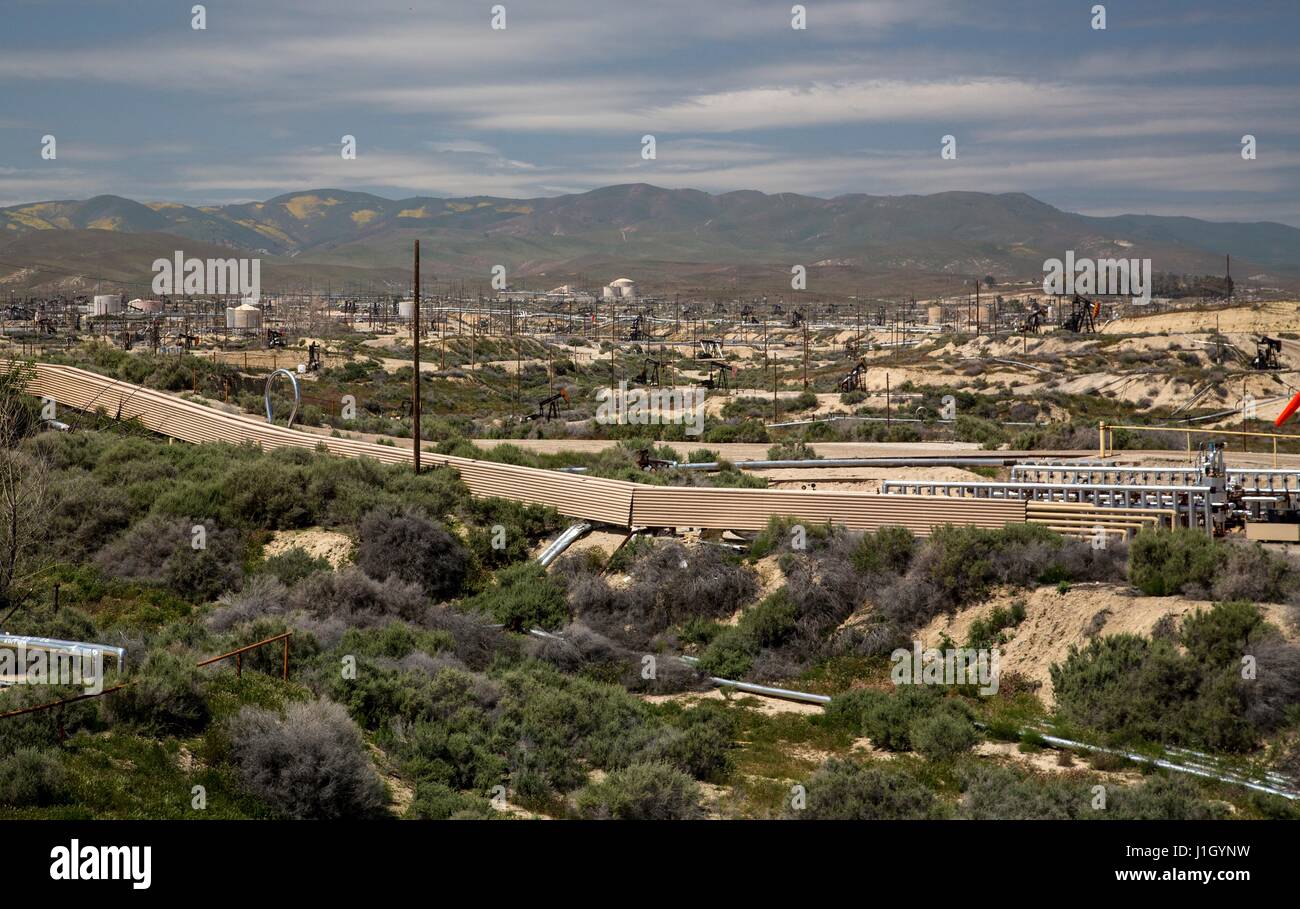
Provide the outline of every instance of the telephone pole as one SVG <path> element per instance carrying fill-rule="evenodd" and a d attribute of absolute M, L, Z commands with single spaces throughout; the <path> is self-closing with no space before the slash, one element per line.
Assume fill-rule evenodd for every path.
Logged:
<path fill-rule="evenodd" d="M 412 419 L 413 453 L 414 471 L 418 475 L 421 469 L 421 405 L 420 382 L 420 249 L 419 240 L 415 239 L 414 244 L 413 315 L 412 329 L 413 341 L 413 357 L 414 371 L 412 389 Z"/>

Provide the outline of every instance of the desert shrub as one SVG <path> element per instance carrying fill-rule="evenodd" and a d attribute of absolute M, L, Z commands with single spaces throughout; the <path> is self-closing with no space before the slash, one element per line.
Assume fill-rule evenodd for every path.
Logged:
<path fill-rule="evenodd" d="M 1058 714 L 1065 721 L 1104 731 L 1120 741 L 1153 741 L 1231 751 L 1244 751 L 1254 746 L 1260 735 L 1288 722 L 1290 706 L 1300 688 L 1300 650 L 1281 640 L 1268 626 L 1263 625 L 1256 606 L 1228 602 L 1186 617 L 1178 641 L 1163 637 L 1150 640 L 1126 633 L 1093 639 L 1085 649 L 1073 648 L 1064 663 L 1051 667 Z M 1243 677 L 1242 657 L 1251 650 L 1257 660 L 1256 678 Z"/>
<path fill-rule="evenodd" d="M 575 614 L 602 633 L 631 647 L 642 648 L 648 646 L 653 636 L 673 626 L 699 619 L 714 619 L 729 616 L 755 595 L 758 586 L 754 572 L 726 550 L 710 546 L 686 547 L 674 542 L 664 544 L 639 544 L 626 570 L 633 582 L 617 591 L 597 575 L 583 571 L 566 582 L 569 600 Z"/>
<path fill-rule="evenodd" d="M 1257 542 L 1252 544 L 1227 546 L 1227 556 L 1214 578 L 1211 589 L 1214 598 L 1220 600 L 1247 600 L 1257 602 L 1281 602 L 1293 586 L 1290 567 L 1287 561 L 1269 552 Z"/>
<path fill-rule="evenodd" d="M 0 759 L 0 803 L 12 807 L 42 807 L 60 803 L 67 799 L 69 786 L 68 775 L 55 750 L 26 747 L 16 750 Z"/>
<path fill-rule="evenodd" d="M 199 731 L 207 725 L 210 715 L 209 706 L 204 692 L 205 684 L 204 670 L 197 667 L 192 656 L 167 650 L 153 650 L 131 675 L 128 686 L 103 699 L 103 712 L 111 722 L 127 724 L 135 729 L 155 735 L 183 735 Z"/>
<path fill-rule="evenodd" d="M 381 508 L 368 513 L 360 524 L 356 564 L 371 577 L 381 581 L 393 575 L 402 581 L 417 585 L 432 599 L 452 598 L 458 594 L 470 569 L 470 554 L 460 542 L 442 527 L 412 508 L 400 513 Z"/>
<path fill-rule="evenodd" d="M 529 558 L 532 545 L 560 528 L 564 520 L 553 508 L 524 504 L 513 500 L 494 498 L 470 499 L 466 507 L 473 521 L 468 536 L 468 545 L 480 564 L 492 569 Z M 504 545 L 501 549 L 494 546 L 494 527 L 499 525 L 505 529 Z"/>
<path fill-rule="evenodd" d="M 806 781 L 806 807 L 799 809 L 791 806 L 786 817 L 810 820 L 913 820 L 942 818 L 945 813 L 941 804 L 926 786 L 899 768 L 865 764 L 854 761 L 831 759 Z"/>
<path fill-rule="evenodd" d="M 1202 532 L 1186 527 L 1170 531 L 1141 531 L 1131 542 L 1129 552 L 1129 577 L 1132 584 L 1147 595 L 1164 596 L 1178 594 L 1191 584 L 1207 590 L 1211 587 L 1226 558 L 1224 547 Z"/>
<path fill-rule="evenodd" d="M 519 562 L 496 572 L 496 583 L 465 602 L 467 608 L 485 613 L 514 631 L 527 631 L 533 628 L 554 629 L 566 622 L 568 613 L 565 595 L 559 586 L 551 580 L 542 567 L 532 562 Z"/>
<path fill-rule="evenodd" d="M 588 785 L 579 791 L 575 798 L 575 810 L 581 818 L 597 820 L 687 820 L 702 816 L 699 787 L 689 776 L 666 764 L 637 763 L 611 772 L 602 780 Z"/>
<path fill-rule="evenodd" d="M 1255 658 L 1256 677 L 1248 681 L 1243 680 L 1241 687 L 1246 701 L 1245 720 L 1264 733 L 1295 725 L 1300 718 L 1300 649 L 1275 635 L 1270 635 L 1246 646 L 1246 652 Z"/>
<path fill-rule="evenodd" d="M 115 692 L 102 699 L 83 701 L 65 705 L 57 710 L 42 710 L 6 718 L 0 722 L 0 753 L 7 753 L 24 747 L 43 748 L 57 744 L 60 740 L 60 726 L 68 736 L 82 729 L 94 729 L 98 724 L 98 701 L 115 698 Z M 7 712 L 85 694 L 85 689 L 68 686 L 12 685 L 0 690 L 0 712 Z"/>
<path fill-rule="evenodd" d="M 661 734 L 644 749 L 638 760 L 669 764 L 699 780 L 719 782 L 729 773 L 733 765 L 730 753 L 735 747 L 734 739 L 738 730 L 738 723 L 735 717 L 726 707 L 702 701 L 698 706 L 684 712 L 677 720 L 675 726 L 665 727 Z"/>
<path fill-rule="evenodd" d="M 1111 790 L 1104 814 L 1109 818 L 1119 820 L 1166 820 L 1180 821 L 1223 820 L 1230 816 L 1230 807 L 1221 802 L 1211 802 L 1202 797 L 1192 782 L 1185 777 L 1160 775 L 1149 778 L 1138 785 Z"/>
<path fill-rule="evenodd" d="M 1247 602 L 1227 602 L 1218 604 L 1208 611 L 1199 608 L 1183 618 L 1181 629 L 1181 641 L 1191 659 L 1200 664 L 1212 668 L 1220 668 L 1234 661 L 1244 653 L 1253 635 L 1264 623 L 1263 616 L 1258 607 Z"/>
<path fill-rule="evenodd" d="M 359 627 L 380 623 L 392 616 L 417 623 L 432 609 L 419 586 L 389 575 L 382 583 L 373 579 L 358 568 L 350 566 L 340 571 L 314 573 L 292 588 L 285 601 L 286 611 L 303 613 L 320 619 L 333 618 L 348 626 Z"/>
<path fill-rule="evenodd" d="M 150 516 L 131 527 L 126 533 L 104 546 L 94 559 L 105 575 L 147 583 L 157 583 L 192 601 L 206 601 L 239 584 L 242 578 L 242 537 L 236 530 L 217 528 L 212 520 L 198 522 L 191 519 Z M 194 542 L 198 537 L 192 528 L 203 526 L 203 548 L 195 548 Z"/>
<path fill-rule="evenodd" d="M 254 621 L 267 616 L 282 615 L 286 610 L 288 591 L 284 584 L 271 572 L 252 575 L 239 591 L 225 593 L 218 599 L 216 607 L 206 618 L 207 625 L 216 632 L 226 631 L 242 623 Z"/>
<path fill-rule="evenodd" d="M 373 767 L 358 730 L 341 706 L 324 701 L 291 704 L 283 716 L 274 711 L 245 707 L 229 724 L 232 757 L 242 782 L 255 794 L 287 816 L 296 819 L 357 819 L 381 817 L 386 814 L 384 788 Z"/>
<path fill-rule="evenodd" d="M 1023 622 L 1026 613 L 1024 600 L 1017 599 L 1008 607 L 996 607 L 985 616 L 980 617 L 972 622 L 968 635 L 967 647 L 975 649 L 987 649 L 1003 642 L 1002 632 L 1009 628 L 1013 628 Z"/>
<path fill-rule="evenodd" d="M 899 685 L 890 693 L 878 692 L 876 697 L 866 698 L 862 712 L 862 731 L 876 747 L 892 751 L 907 751 L 913 748 L 912 733 L 916 722 L 939 708 L 941 696 L 934 687 L 922 685 Z"/>
<path fill-rule="evenodd" d="M 957 707 L 959 701 L 944 701 L 943 707 L 914 721 L 909 732 L 909 737 L 915 750 L 929 760 L 938 761 L 949 760 L 971 749 L 979 740 L 979 735 L 967 712 Z"/>
<path fill-rule="evenodd" d="M 495 735 L 510 743 L 507 752 L 513 789 L 528 798 L 544 797 L 557 791 L 566 792 L 582 784 L 591 768 L 612 769 L 631 764 L 657 733 L 662 724 L 654 718 L 647 705 L 618 686 L 565 675 L 545 666 L 533 664 L 500 675 L 501 696 L 496 705 Z"/>
<path fill-rule="evenodd" d="M 852 557 L 854 567 L 860 572 L 875 574 L 880 573 L 901 574 L 909 568 L 916 545 L 915 537 L 909 529 L 899 526 L 887 526 L 873 533 L 863 534 Z"/>
<path fill-rule="evenodd" d="M 739 627 L 725 627 L 716 635 L 700 657 L 699 667 L 702 672 L 717 677 L 732 679 L 740 679 L 747 675 L 752 667 L 759 648 L 753 637 Z"/>
<path fill-rule="evenodd" d="M 1105 808 L 1096 807 L 1091 783 L 1062 778 L 1041 778 L 1001 766 L 978 765 L 958 774 L 963 790 L 960 816 L 980 820 L 1197 820 L 1220 819 L 1226 816 L 1226 806 L 1205 800 L 1190 781 L 1180 777 L 1155 776 L 1131 786 L 1108 786 Z"/>
<path fill-rule="evenodd" d="M 273 577 L 286 587 L 290 587 L 314 573 L 331 570 L 332 566 L 328 560 L 322 557 L 314 557 L 300 547 L 292 547 L 282 553 L 268 557 L 256 567 L 255 572 Z"/>
<path fill-rule="evenodd" d="M 50 499 L 46 512 L 48 538 L 54 556 L 72 562 L 86 561 L 108 540 L 125 530 L 135 518 L 137 510 L 125 490 L 107 485 L 86 471 L 70 471 L 52 473 L 50 481 Z"/>
<path fill-rule="evenodd" d="M 821 458 L 807 442 L 801 441 L 784 441 L 769 447 L 767 454 L 768 460 L 815 460 Z"/>
<path fill-rule="evenodd" d="M 797 526 L 802 528 L 806 551 L 814 551 L 825 545 L 836 532 L 830 523 L 820 523 L 802 520 L 796 517 L 772 516 L 765 528 L 756 535 L 749 548 L 750 559 L 759 559 L 778 552 L 791 552 Z"/>
<path fill-rule="evenodd" d="M 885 695 L 881 692 L 873 689 L 852 689 L 833 696 L 816 722 L 824 725 L 856 736 L 861 734 L 863 726 L 863 714 L 868 704 Z"/>
<path fill-rule="evenodd" d="M 487 800 L 481 796 L 457 791 L 437 782 L 420 782 L 415 788 L 414 797 L 406 813 L 406 818 L 423 820 L 474 819 L 480 820 L 493 818 L 495 814 Z"/>

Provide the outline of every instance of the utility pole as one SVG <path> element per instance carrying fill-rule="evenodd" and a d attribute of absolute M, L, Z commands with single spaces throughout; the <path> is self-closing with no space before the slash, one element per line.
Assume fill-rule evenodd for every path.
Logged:
<path fill-rule="evenodd" d="M 413 427 L 412 425 L 414 471 L 418 475 L 421 469 L 421 405 L 420 382 L 420 250 L 419 239 L 414 241 L 413 320 L 413 358 L 414 370 L 412 390 L 413 397 L 412 408 Z"/>

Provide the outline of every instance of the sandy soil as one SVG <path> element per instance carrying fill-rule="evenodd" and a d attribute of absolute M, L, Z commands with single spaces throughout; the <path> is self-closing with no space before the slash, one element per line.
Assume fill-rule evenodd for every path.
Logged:
<path fill-rule="evenodd" d="M 292 548 L 303 549 L 313 557 L 326 559 L 336 569 L 351 560 L 354 542 L 345 534 L 316 528 L 308 528 L 299 530 L 284 530 L 275 532 L 272 540 L 265 545 L 264 554 L 268 557 L 282 554 Z"/>
<path fill-rule="evenodd" d="M 1261 332 L 1300 331 L 1300 302 L 1288 301 L 1204 311 L 1186 310 L 1116 320 L 1105 327 L 1104 333 L 1168 332 L 1178 334 L 1215 331 L 1248 333 Z"/>
<path fill-rule="evenodd" d="M 1000 606 L 1005 608 L 1018 599 L 1025 602 L 1026 619 L 1007 633 L 1011 636 L 1001 651 L 1001 671 L 1015 673 L 1040 684 L 1039 696 L 1049 707 L 1054 701 L 1050 678 L 1050 666 L 1066 659 L 1071 645 L 1085 646 L 1089 638 L 1086 633 L 1096 616 L 1104 614 L 1104 623 L 1099 632 L 1102 636 L 1125 632 L 1148 636 L 1161 618 L 1168 614 L 1180 618 L 1198 608 L 1209 609 L 1213 603 L 1176 597 L 1150 597 L 1132 594 L 1131 589 L 1114 585 L 1088 584 L 1075 586 L 1063 594 L 1055 588 L 1043 587 L 1030 592 L 1006 592 L 984 604 L 960 611 L 953 616 L 939 616 L 916 635 L 925 647 L 937 646 L 944 635 L 960 646 L 966 642 L 973 622 Z M 1262 604 L 1266 617 L 1292 639 L 1297 638 L 1287 621 L 1287 606 Z"/>
<path fill-rule="evenodd" d="M 740 705 L 753 708 L 766 715 L 772 715 L 788 713 L 805 714 L 820 714 L 823 709 L 820 705 L 759 696 L 747 693 L 734 692 L 731 699 Z M 716 688 L 705 692 L 688 692 L 676 694 L 642 696 L 649 703 L 677 702 L 688 707 L 702 700 L 722 700 L 724 696 L 721 690 Z"/>

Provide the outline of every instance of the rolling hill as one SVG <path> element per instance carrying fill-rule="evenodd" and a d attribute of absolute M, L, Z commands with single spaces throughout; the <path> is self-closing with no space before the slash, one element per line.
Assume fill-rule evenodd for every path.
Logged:
<path fill-rule="evenodd" d="M 942 283 L 990 273 L 1004 280 L 1041 278 L 1043 260 L 1073 249 L 1079 257 L 1150 256 L 1155 271 L 1221 274 L 1225 255 L 1233 255 L 1235 277 L 1289 285 L 1300 279 L 1300 230 L 1276 223 L 1216 223 L 1189 218 L 1129 215 L 1099 218 L 1064 212 L 1024 194 L 957 192 L 902 196 L 847 195 L 831 198 L 743 191 L 719 194 L 632 184 L 555 197 L 520 200 L 491 197 L 389 199 L 366 193 L 327 189 L 287 194 L 262 202 L 196 207 L 167 202 L 143 203 L 112 195 L 80 201 L 46 201 L 0 209 L 0 261 L 23 264 L 31 257 L 68 256 L 67 233 L 96 253 L 101 271 L 141 274 L 140 251 L 126 236 L 147 234 L 179 238 L 155 244 L 199 243 L 244 250 L 292 268 L 281 277 L 318 269 L 359 281 L 364 274 L 398 281 L 408 268 L 411 238 L 422 238 L 429 266 L 442 279 L 485 281 L 493 264 L 504 264 L 512 276 L 545 276 L 556 281 L 586 274 L 596 283 L 628 270 L 652 287 L 690 273 L 724 285 L 747 273 L 786 274 L 793 263 L 835 272 L 844 287 L 883 275 L 897 280 L 925 276 Z"/>

